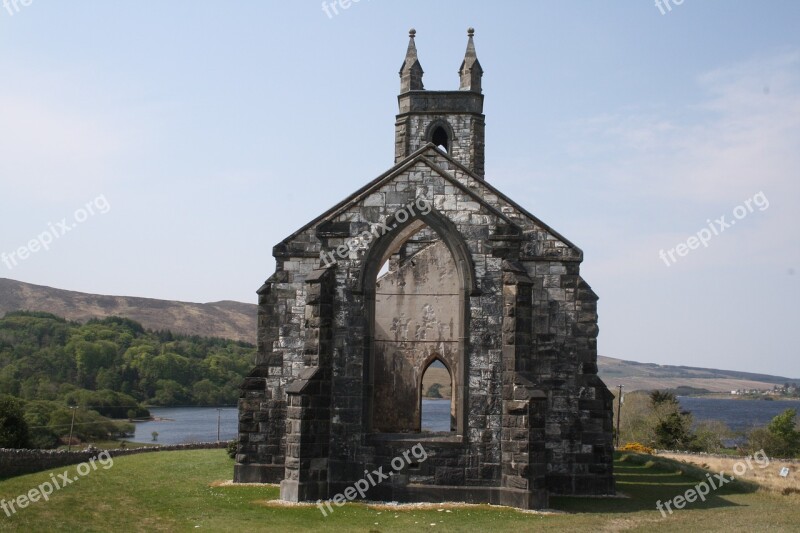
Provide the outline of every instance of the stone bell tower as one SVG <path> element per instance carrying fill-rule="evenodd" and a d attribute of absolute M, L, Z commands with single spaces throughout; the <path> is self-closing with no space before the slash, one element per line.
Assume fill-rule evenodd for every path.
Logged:
<path fill-rule="evenodd" d="M 482 178 L 484 177 L 485 154 L 485 118 L 483 114 L 483 98 L 481 84 L 483 70 L 477 58 L 473 38 L 475 29 L 469 28 L 468 33 L 468 44 L 464 59 L 459 70 L 460 88 L 456 91 L 425 91 L 422 80 L 423 71 L 417 56 L 415 41 L 416 30 L 411 29 L 409 33 L 410 40 L 405 60 L 400 70 L 401 88 L 398 98 L 399 110 L 396 121 L 395 163 L 399 162 L 429 142 L 433 143 L 444 150 L 457 161 Z"/>

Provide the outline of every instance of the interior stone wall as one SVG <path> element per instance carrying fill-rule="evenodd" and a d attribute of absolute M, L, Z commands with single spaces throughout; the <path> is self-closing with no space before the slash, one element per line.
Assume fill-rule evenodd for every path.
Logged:
<path fill-rule="evenodd" d="M 375 391 L 373 415 L 373 429 L 384 432 L 418 432 L 421 428 L 420 396 L 423 373 L 434 359 L 439 359 L 445 364 L 454 382 L 453 390 L 457 391 L 463 380 L 463 353 L 460 346 L 463 333 L 463 313 L 459 277 L 452 255 L 442 241 L 429 245 L 411 256 L 377 280 L 375 293 L 374 358 L 374 377 Z M 459 402 L 455 399 L 451 416 L 456 417 L 455 407 Z"/>

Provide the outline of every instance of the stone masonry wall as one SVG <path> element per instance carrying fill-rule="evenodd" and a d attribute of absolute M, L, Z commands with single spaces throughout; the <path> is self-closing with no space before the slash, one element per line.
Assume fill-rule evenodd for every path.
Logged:
<path fill-rule="evenodd" d="M 22 449 L 10 449 L 0 448 L 0 479 L 22 475 L 85 462 L 106 450 L 112 458 L 129 455 L 163 451 L 177 451 L 207 449 L 218 449 L 227 447 L 227 442 L 215 442 L 213 443 L 200 443 L 134 448 L 102 450 L 98 449 L 69 451 L 58 450 Z"/>
<path fill-rule="evenodd" d="M 420 476 L 433 485 L 487 487 L 484 497 L 499 494 L 524 506 L 540 506 L 544 500 L 530 491 L 544 490 L 576 494 L 612 492 L 609 392 L 596 375 L 596 296 L 578 274 L 583 253 L 457 162 L 426 145 L 393 170 L 275 248 L 277 271 L 261 291 L 258 364 L 244 384 L 240 417 L 240 450 L 237 469 L 252 465 L 275 473 L 281 460 L 286 461 L 286 388 L 310 368 L 305 348 L 308 334 L 306 279 L 321 265 L 320 254 L 348 245 L 352 237 L 372 231 L 376 223 L 385 223 L 389 233 L 355 246 L 332 268 L 333 292 L 331 340 L 330 406 L 328 413 L 315 412 L 311 419 L 329 417 L 329 445 L 325 467 L 329 491 L 361 479 L 364 469 L 378 465 L 394 448 L 390 441 L 378 439 L 370 424 L 374 396 L 372 326 L 375 299 L 374 276 L 391 244 L 418 220 L 432 228 L 454 256 L 464 307 L 462 418 L 458 437 L 452 442 L 429 441 L 430 461 L 420 465 Z M 528 280 L 517 284 L 514 298 L 525 314 L 514 317 L 512 342 L 505 342 L 504 260 L 515 262 L 514 275 Z M 434 206 L 430 214 L 402 222 L 395 215 L 421 197 Z M 411 495 L 400 477 L 392 484 L 391 493 Z M 509 470 L 504 466 L 514 454 L 522 467 Z M 293 424 L 302 420 L 302 410 L 287 419 Z M 313 493 L 301 489 L 294 493 L 298 500 Z M 514 353 L 509 367 L 506 352 Z"/>

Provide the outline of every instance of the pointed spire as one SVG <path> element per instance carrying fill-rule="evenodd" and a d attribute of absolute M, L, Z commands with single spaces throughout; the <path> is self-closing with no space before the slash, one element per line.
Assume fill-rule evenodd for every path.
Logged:
<path fill-rule="evenodd" d="M 424 90 L 422 79 L 423 71 L 418 59 L 415 41 L 416 30 L 412 28 L 409 32 L 409 43 L 405 59 L 400 71 L 401 83 L 401 94 L 413 90 Z"/>
<path fill-rule="evenodd" d="M 460 90 L 473 91 L 478 93 L 482 92 L 481 83 L 483 72 L 482 68 L 477 58 L 473 37 L 474 35 L 474 28 L 468 28 L 468 43 L 464 59 L 459 70 L 460 80 Z"/>

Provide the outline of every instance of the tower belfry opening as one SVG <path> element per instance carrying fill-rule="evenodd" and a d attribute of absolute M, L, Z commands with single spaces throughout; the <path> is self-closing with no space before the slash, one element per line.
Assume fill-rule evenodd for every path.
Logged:
<path fill-rule="evenodd" d="M 449 137 L 445 129 L 441 126 L 437 126 L 434 130 L 432 135 L 431 142 L 439 148 L 443 150 L 444 152 L 448 152 L 449 148 Z"/>

